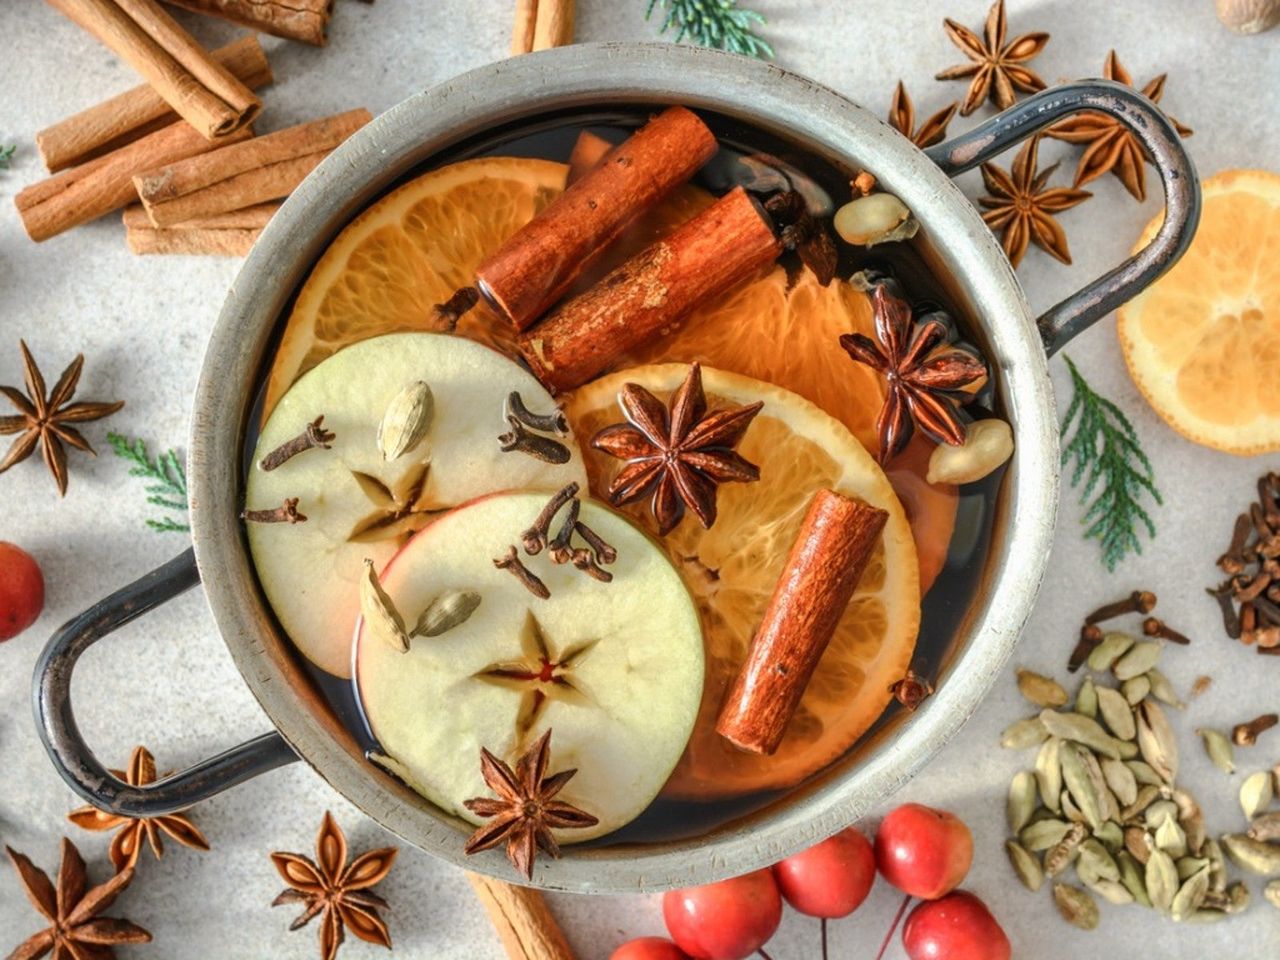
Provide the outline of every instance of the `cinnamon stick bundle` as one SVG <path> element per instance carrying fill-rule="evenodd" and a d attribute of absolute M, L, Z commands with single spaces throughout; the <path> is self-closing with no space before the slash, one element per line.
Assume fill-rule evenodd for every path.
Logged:
<path fill-rule="evenodd" d="M 332 11 L 333 0 L 164 0 L 168 4 L 199 13 L 220 18 L 256 30 L 284 38 L 321 46 L 326 43 L 325 30 Z"/>
<path fill-rule="evenodd" d="M 141 205 L 136 204 L 126 208 L 123 217 L 127 243 L 132 253 L 140 255 L 167 254 L 228 256 L 239 257 L 246 256 L 271 217 L 279 209 L 280 203 L 264 203 L 239 210 L 189 221 L 169 227 L 155 227 Z"/>
<path fill-rule="evenodd" d="M 696 306 L 730 289 L 776 259 L 782 249 L 768 221 L 755 203 L 740 186 L 645 250 L 623 263 L 584 293 L 566 302 L 520 339 L 519 348 L 537 377 L 554 393 L 578 387 L 605 370 L 621 356 L 672 327 Z"/>
<path fill-rule="evenodd" d="M 777 749 L 813 672 L 832 637 L 864 571 L 887 520 L 888 513 L 828 490 L 821 490 L 814 496 L 744 663 L 721 711 L 715 730 L 740 749 L 767 756 Z"/>
<path fill-rule="evenodd" d="M 295 126 L 185 160 L 143 171 L 132 179 L 153 226 L 167 226 L 234 210 L 287 196 L 331 151 L 372 118 L 368 110 L 362 108 Z"/>
<path fill-rule="evenodd" d="M 54 172 L 74 166 L 113 150 L 178 119 L 171 106 L 148 84 L 142 84 L 63 120 L 37 133 L 34 139 L 49 171 Z M 249 88 L 256 89 L 272 82 L 272 72 L 256 35 L 248 35 L 211 53 L 212 57 Z"/>
<path fill-rule="evenodd" d="M 133 178 L 136 173 L 217 149 L 224 143 L 246 140 L 253 135 L 251 128 L 243 127 L 219 141 L 210 141 L 184 121 L 178 121 L 116 150 L 27 187 L 14 198 L 28 236 L 38 242 L 123 207 L 137 199 Z"/>
<path fill-rule="evenodd" d="M 509 960 L 574 960 L 574 956 L 560 928 L 539 891 L 468 872 L 467 877 L 499 936 Z"/>
<path fill-rule="evenodd" d="M 679 106 L 666 109 L 611 152 L 609 162 L 596 167 L 570 186 L 480 265 L 476 272 L 478 289 L 520 330 L 526 329 L 560 297 L 595 257 L 620 236 L 627 226 L 692 176 L 718 150 L 715 138 L 705 124 L 692 112 Z"/>
<path fill-rule="evenodd" d="M 45 0 L 128 62 L 182 118 L 208 138 L 225 137 L 252 121 L 261 107 L 261 101 L 237 78 L 213 58 L 162 9 L 156 0 Z"/>
<path fill-rule="evenodd" d="M 517 0 L 516 5 L 510 52 L 514 55 L 566 45 L 572 43 L 575 17 L 575 0 Z"/>

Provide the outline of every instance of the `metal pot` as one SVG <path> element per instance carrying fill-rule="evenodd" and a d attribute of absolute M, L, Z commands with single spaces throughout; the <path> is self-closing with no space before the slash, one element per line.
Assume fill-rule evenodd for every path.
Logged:
<path fill-rule="evenodd" d="M 662 44 L 589 44 L 497 62 L 415 95 L 372 122 L 326 160 L 273 218 L 230 291 L 207 350 L 193 408 L 189 461 L 193 548 L 65 625 L 51 640 L 35 669 L 35 710 L 42 738 L 53 762 L 74 791 L 99 808 L 130 816 L 157 815 L 182 808 L 300 757 L 364 812 L 407 841 L 456 864 L 519 882 L 499 852 L 464 859 L 465 825 L 373 769 L 303 675 L 258 589 L 240 522 L 242 450 L 257 378 L 268 358 L 277 321 L 318 256 L 349 221 L 402 177 L 447 148 L 502 125 L 560 110 L 597 106 L 678 103 L 734 116 L 848 167 L 868 169 L 912 210 L 924 227 L 915 243 L 972 317 L 1015 436 L 1016 451 L 999 493 L 992 545 L 981 582 L 940 677 L 938 692 L 917 713 L 897 718 L 814 781 L 750 815 L 692 840 L 566 848 L 563 860 L 540 863 L 534 881 L 541 887 L 586 892 L 657 890 L 702 883 L 766 865 L 840 829 L 885 800 L 930 758 L 975 710 L 1017 642 L 1046 566 L 1057 507 L 1059 448 L 1047 356 L 1146 286 L 1177 260 L 1190 241 L 1199 213 L 1198 182 L 1174 131 L 1154 105 L 1128 88 L 1102 81 L 1071 84 L 1033 96 L 959 137 L 924 151 L 854 103 L 824 86 L 767 64 L 700 48 Z M 1166 200 L 1165 222 L 1150 246 L 1042 315 L 1033 318 L 1009 262 L 974 208 L 950 179 L 1065 116 L 1087 110 L 1113 115 L 1134 131 L 1159 169 Z M 77 728 L 68 695 L 75 660 L 95 641 L 202 580 L 218 628 L 241 673 L 277 730 L 146 787 L 131 787 L 111 775 L 88 749 Z"/>

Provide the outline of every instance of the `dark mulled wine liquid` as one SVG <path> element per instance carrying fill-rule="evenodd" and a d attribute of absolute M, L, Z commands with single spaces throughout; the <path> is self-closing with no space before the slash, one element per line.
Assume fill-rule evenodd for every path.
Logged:
<path fill-rule="evenodd" d="M 824 207 L 828 216 L 851 198 L 850 178 L 859 170 L 843 168 L 802 150 L 786 140 L 731 118 L 698 110 L 719 139 L 720 151 L 692 182 L 717 196 L 740 184 L 749 190 L 768 193 L 789 181 L 811 205 Z M 922 600 L 921 626 L 912 666 L 921 676 L 936 678 L 979 585 L 990 542 L 996 498 L 1004 471 L 1003 467 L 984 480 L 960 488 L 955 525 L 941 573 Z M 566 162 L 580 133 L 588 130 L 614 143 L 622 141 L 659 108 L 635 107 L 556 114 L 499 129 L 456 145 L 405 177 L 405 181 L 448 163 L 482 156 L 520 156 Z M 868 250 L 837 242 L 840 255 L 838 278 L 866 270 L 893 276 L 918 313 L 941 308 L 955 320 L 958 343 L 968 341 L 974 328 L 942 279 L 932 273 L 911 243 L 890 243 Z M 770 804 L 781 794 L 773 792 L 708 802 L 657 800 L 635 822 L 593 844 L 661 842 L 696 836 Z M 334 712 L 364 750 L 378 749 L 366 723 L 352 683 L 323 672 L 299 656 L 300 662 Z M 1000 397 L 989 383 L 964 410 L 975 418 L 1003 415 Z M 246 434 L 243 471 L 251 469 L 266 379 L 265 368 Z M 861 742 L 871 740 L 903 710 L 894 702 Z"/>

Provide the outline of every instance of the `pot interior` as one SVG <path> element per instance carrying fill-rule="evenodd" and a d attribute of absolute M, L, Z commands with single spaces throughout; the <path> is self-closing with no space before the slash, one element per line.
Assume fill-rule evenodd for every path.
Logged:
<path fill-rule="evenodd" d="M 335 154 L 285 207 L 255 253 L 237 296 L 251 300 L 256 288 L 268 289 L 267 258 L 289 254 L 286 284 L 256 306 L 261 335 L 244 357 L 255 383 L 236 443 L 235 497 L 242 503 L 244 478 L 251 465 L 266 375 L 297 291 L 330 240 L 368 204 L 422 173 L 454 161 L 485 155 L 514 155 L 566 161 L 579 131 L 588 127 L 617 139 L 669 102 L 695 107 L 725 148 L 701 175 L 702 185 L 723 190 L 744 173 L 738 157 L 767 155 L 777 167 L 805 175 L 820 193 L 847 197 L 849 179 L 865 168 L 908 203 L 923 229 L 911 242 L 855 255 L 845 246 L 839 276 L 861 269 L 887 270 L 899 278 L 913 301 L 930 300 L 954 316 L 962 338 L 984 354 L 992 373 L 981 403 L 1014 428 L 1016 451 L 1007 468 L 961 490 L 955 528 L 942 572 L 923 600 L 921 630 L 912 667 L 938 684 L 938 693 L 913 713 L 894 704 L 846 754 L 795 788 L 705 804 L 660 799 L 635 822 L 599 840 L 564 848 L 564 861 L 541 863 L 535 881 L 544 887 L 590 891 L 671 887 L 741 872 L 785 855 L 855 819 L 901 784 L 970 714 L 1016 640 L 1016 628 L 1029 609 L 1043 561 L 1036 554 L 1052 521 L 1053 471 L 1046 419 L 1047 376 L 1024 301 L 990 235 L 960 194 L 913 146 L 843 99 L 769 67 L 771 95 L 800 108 L 806 100 L 839 107 L 848 131 L 837 144 L 761 103 L 753 112 L 716 98 L 707 104 L 691 94 L 581 95 L 564 104 L 530 104 L 497 112 L 490 122 L 418 147 L 404 140 L 386 163 L 378 164 L 379 140 L 393 126 L 396 109 Z M 252 594 L 238 600 L 238 624 L 253 624 L 255 662 L 283 680 L 294 700 L 286 709 L 278 689 L 268 698 L 247 671 L 246 677 L 294 747 L 353 802 L 407 840 L 473 869 L 513 877 L 497 853 L 463 861 L 460 848 L 470 826 L 448 815 L 363 759 L 375 746 L 349 684 L 311 667 L 297 654 L 275 620 L 250 571 L 243 532 L 236 529 L 233 565 L 240 581 L 252 581 Z M 1031 549 L 1018 576 L 1011 576 L 1012 528 L 1029 507 L 1037 516 L 1022 545 Z M 1017 601 L 995 610 L 994 592 L 1012 579 L 1021 586 Z M 358 184 L 324 182 L 345 161 L 361 172 Z M 243 672 L 246 657 L 218 617 Z M 340 188 L 344 196 L 321 201 L 322 193 Z M 238 309 L 232 302 L 219 327 Z"/>

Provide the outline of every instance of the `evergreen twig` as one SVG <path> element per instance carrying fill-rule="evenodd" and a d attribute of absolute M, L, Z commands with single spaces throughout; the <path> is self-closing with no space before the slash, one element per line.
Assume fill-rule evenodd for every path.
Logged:
<path fill-rule="evenodd" d="M 775 54 L 769 43 L 755 34 L 754 28 L 767 22 L 764 16 L 756 12 L 738 8 L 736 0 L 650 0 L 644 18 L 650 19 L 656 6 L 666 14 L 659 33 L 665 34 L 669 29 L 676 29 L 675 42 L 679 43 L 687 36 L 697 44 L 759 58 L 772 58 Z"/>
<path fill-rule="evenodd" d="M 17 144 L 12 144 L 8 146 L 0 146 L 0 169 L 9 169 L 13 156 L 17 148 Z"/>
<path fill-rule="evenodd" d="M 175 451 L 171 449 L 152 459 L 143 440 L 137 439 L 131 443 L 124 435 L 108 432 L 108 441 L 115 455 L 133 464 L 128 475 L 154 481 L 145 490 L 148 504 L 185 514 L 188 508 L 187 482 L 183 466 Z M 159 532 L 190 531 L 189 524 L 170 517 L 163 517 L 159 519 L 149 518 L 144 522 L 152 529 Z"/>
<path fill-rule="evenodd" d="M 1073 458 L 1075 462 L 1070 484 L 1074 489 L 1088 475 L 1080 494 L 1081 505 L 1090 502 L 1080 523 L 1089 525 L 1083 536 L 1100 541 L 1103 562 L 1110 572 L 1130 552 L 1142 553 L 1139 533 L 1144 526 L 1149 537 L 1155 537 L 1156 531 L 1152 518 L 1139 501 L 1148 493 L 1158 505 L 1164 502 L 1155 484 L 1153 468 L 1130 421 L 1114 403 L 1093 391 L 1071 360 L 1066 358 L 1073 382 L 1074 394 L 1062 424 L 1061 434 L 1064 438 L 1075 421 L 1075 434 L 1062 450 L 1061 461 L 1064 466 Z"/>

